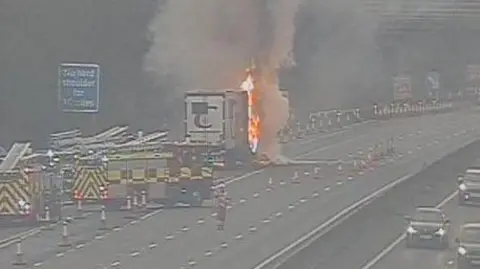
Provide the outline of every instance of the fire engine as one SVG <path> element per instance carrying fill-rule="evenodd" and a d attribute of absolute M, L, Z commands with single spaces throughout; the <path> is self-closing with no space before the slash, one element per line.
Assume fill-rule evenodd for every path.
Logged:
<path fill-rule="evenodd" d="M 61 213 L 61 201 L 60 197 L 61 189 L 61 181 L 54 172 L 39 161 L 43 155 L 39 154 L 31 154 L 30 143 L 14 143 L 0 165 L 0 221 L 4 224 L 34 224 L 46 218 L 52 221 L 58 219 Z M 48 209 L 48 217 L 45 215 Z"/>
<path fill-rule="evenodd" d="M 213 169 L 205 164 L 204 152 L 196 145 L 188 143 L 145 143 L 111 150 L 106 156 L 90 156 L 79 160 L 76 170 L 76 176 L 73 189 L 74 199 L 88 202 L 103 203 L 110 207 L 118 208 L 125 204 L 127 197 L 138 197 L 144 192 L 149 203 L 160 204 L 168 206 L 173 206 L 179 203 L 188 204 L 192 206 L 201 206 L 205 200 L 211 199 L 210 189 L 213 182 Z"/>

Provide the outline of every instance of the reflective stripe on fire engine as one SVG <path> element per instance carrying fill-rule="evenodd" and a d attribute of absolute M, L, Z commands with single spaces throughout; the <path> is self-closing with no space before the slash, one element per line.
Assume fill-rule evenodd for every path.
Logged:
<path fill-rule="evenodd" d="M 78 166 L 75 174 L 74 183 L 72 190 L 74 192 L 83 199 L 92 200 L 96 200 L 101 199 L 100 187 L 107 186 L 106 171 L 105 166 L 90 167 L 82 166 Z"/>
<path fill-rule="evenodd" d="M 0 182 L 0 215 L 20 215 L 22 210 L 19 203 L 21 201 L 31 204 L 33 194 L 34 186 L 30 186 L 29 182 L 28 177 L 25 173 L 13 173 L 5 176 L 7 180 Z"/>

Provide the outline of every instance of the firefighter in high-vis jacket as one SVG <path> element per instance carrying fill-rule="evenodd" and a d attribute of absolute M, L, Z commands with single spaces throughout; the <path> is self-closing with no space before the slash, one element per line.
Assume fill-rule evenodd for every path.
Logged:
<path fill-rule="evenodd" d="M 224 226 L 226 219 L 227 212 L 227 208 L 230 202 L 230 199 L 226 190 L 225 185 L 224 183 L 219 183 L 221 184 L 218 184 L 216 189 L 215 198 L 216 204 L 215 204 L 217 211 L 217 230 L 222 231 L 224 230 Z"/>

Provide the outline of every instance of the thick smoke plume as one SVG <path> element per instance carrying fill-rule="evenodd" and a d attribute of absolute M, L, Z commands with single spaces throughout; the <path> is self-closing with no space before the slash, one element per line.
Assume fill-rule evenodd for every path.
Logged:
<path fill-rule="evenodd" d="M 203 88 L 217 89 L 238 87 L 242 81 L 244 72 L 253 57 L 261 75 L 259 95 L 261 100 L 261 150 L 273 159 L 280 153 L 275 135 L 285 124 L 288 117 L 288 102 L 281 96 L 278 86 L 278 69 L 293 63 L 292 49 L 295 32 L 295 19 L 301 0 L 267 0 L 263 1 L 253 0 L 204 0 L 200 1 L 190 0 L 170 0 L 160 9 L 150 25 L 150 31 L 154 42 L 145 58 L 145 69 L 159 79 L 174 77 L 175 85 L 168 98 L 178 98 L 183 95 L 184 90 Z"/>

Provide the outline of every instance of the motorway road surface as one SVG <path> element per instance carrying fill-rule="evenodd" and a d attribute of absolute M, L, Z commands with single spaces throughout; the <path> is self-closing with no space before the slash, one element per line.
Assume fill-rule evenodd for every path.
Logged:
<path fill-rule="evenodd" d="M 393 160 L 387 160 L 380 168 L 348 181 L 345 175 L 329 176 L 319 181 L 302 177 L 302 184 L 289 184 L 288 180 L 295 168 L 287 167 L 257 173 L 233 183 L 228 189 L 234 203 L 229 215 L 225 232 L 217 232 L 210 214 L 212 209 L 186 209 L 162 211 L 129 225 L 98 236 L 94 239 L 99 221 L 95 218 L 80 220 L 70 227 L 77 245 L 73 248 L 61 251 L 56 247 L 59 237 L 58 230 L 53 232 L 42 232 L 39 236 L 26 239 L 23 246 L 27 259 L 37 268 L 66 268 L 79 269 L 116 267 L 121 268 L 157 268 L 159 264 L 166 268 L 196 267 L 201 268 L 250 268 L 275 251 L 350 204 L 390 181 L 422 168 L 424 161 L 432 162 L 449 152 L 453 151 L 478 135 L 473 127 L 480 121 L 479 116 L 469 113 L 455 113 L 374 123 L 367 128 L 361 125 L 340 134 L 309 142 L 297 141 L 304 144 L 292 149 L 289 156 L 301 154 L 306 158 L 345 158 L 348 153 L 360 149 L 365 151 L 379 140 L 385 141 L 391 134 L 397 137 L 397 150 L 400 154 Z M 0 252 L 0 268 L 9 268 L 14 248 L 8 247 Z M 121 223 L 121 213 L 109 213 L 109 221 L 114 224 Z M 272 176 L 274 183 L 273 190 L 267 191 L 268 174 Z M 288 183 L 280 185 L 282 179 Z"/>
<path fill-rule="evenodd" d="M 321 238 L 277 268 L 278 269 L 296 268 L 301 269 L 316 269 L 323 268 L 342 269 L 413 268 L 445 268 L 450 265 L 454 255 L 451 251 L 443 251 L 412 249 L 406 249 L 404 242 L 400 236 L 404 233 L 406 226 L 403 216 L 412 214 L 415 207 L 420 206 L 441 206 L 445 204 L 445 212 L 453 220 L 452 227 L 453 235 L 458 231 L 458 225 L 466 220 L 478 220 L 478 209 L 467 207 L 458 208 L 455 200 L 456 178 L 457 174 L 463 172 L 473 159 L 480 157 L 480 140 L 456 153 L 448 156 L 409 179 L 398 185 L 339 225 L 326 233 Z"/>
<path fill-rule="evenodd" d="M 467 222 L 480 222 L 479 209 L 478 207 L 458 207 L 456 196 L 450 200 L 449 200 L 443 208 L 444 212 L 451 218 L 450 235 L 450 248 L 446 250 L 410 249 L 405 248 L 404 241 L 399 242 L 389 253 L 375 264 L 369 267 L 373 269 L 382 268 L 396 269 L 401 268 L 442 269 L 445 268 L 455 268 L 455 256 L 457 247 L 453 240 L 459 234 L 461 225 Z"/>

